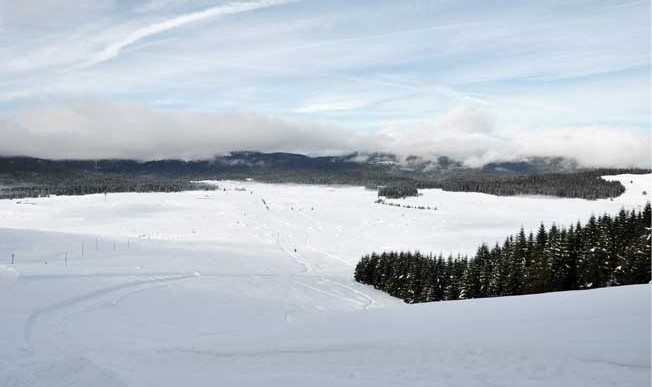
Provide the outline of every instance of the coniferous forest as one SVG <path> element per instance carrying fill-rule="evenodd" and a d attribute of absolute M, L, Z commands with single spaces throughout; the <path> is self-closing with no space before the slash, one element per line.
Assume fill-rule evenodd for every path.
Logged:
<path fill-rule="evenodd" d="M 593 216 L 584 224 L 579 223 L 566 227 L 552 226 L 546 229 L 542 224 L 536 232 L 526 233 L 523 228 L 515 235 L 507 237 L 503 243 L 492 247 L 482 244 L 474 256 L 438 256 L 416 252 L 385 252 L 365 255 L 357 265 L 355 271 L 355 281 L 371 285 L 409 303 L 414 303 L 540 293 L 646 283 L 650 282 L 651 231 L 651 209 L 649 201 L 642 210 L 620 211 L 616 216 L 604 215 L 597 217 Z"/>
<path fill-rule="evenodd" d="M 561 159 L 536 159 L 525 162 L 492 163 L 478 169 L 468 167 L 444 157 L 429 161 L 408 157 L 414 163 L 402 164 L 395 155 L 371 156 L 366 162 L 354 161 L 358 155 L 313 157 L 299 154 L 281 153 L 234 152 L 208 160 L 158 160 L 152 161 L 122 160 L 51 160 L 22 157 L 0 157 L 0 198 L 18 198 L 54 195 L 79 195 L 109 192 L 172 192 L 207 188 L 190 182 L 201 180 L 242 180 L 251 179 L 267 183 L 340 184 L 380 188 L 379 196 L 394 198 L 418 195 L 417 189 L 439 188 L 447 191 L 464 192 L 479 192 L 496 195 L 550 195 L 562 197 L 592 199 L 605 199 L 617 197 L 626 190 L 620 182 L 603 180 L 599 176 L 629 173 L 650 173 L 650 169 L 598 169 L 584 170 L 568 166 L 569 161 Z"/>
<path fill-rule="evenodd" d="M 120 178 L 96 178 L 68 180 L 62 180 L 55 184 L 34 185 L 10 187 L 0 187 L 0 199 L 14 199 L 38 197 L 46 197 L 50 195 L 84 195 L 104 193 L 147 192 L 177 192 L 195 190 L 216 190 L 215 186 L 202 183 L 194 183 L 187 180 L 173 179 L 153 179 L 149 178 L 141 179 L 124 177 Z"/>
<path fill-rule="evenodd" d="M 596 169 L 597 170 L 568 173 L 535 174 L 523 176 L 506 176 L 488 179 L 450 179 L 442 183 L 441 188 L 447 191 L 462 192 L 478 192 L 501 196 L 526 195 L 544 195 L 571 198 L 582 198 L 590 200 L 605 198 L 614 198 L 625 192 L 625 188 L 620 182 L 603 180 L 600 176 L 612 174 L 614 171 Z M 639 172 L 635 170 L 631 172 Z"/>
<path fill-rule="evenodd" d="M 418 196 L 418 190 L 416 186 L 406 185 L 400 186 L 388 186 L 380 187 L 378 191 L 378 197 L 395 198 L 404 198 L 410 196 Z"/>

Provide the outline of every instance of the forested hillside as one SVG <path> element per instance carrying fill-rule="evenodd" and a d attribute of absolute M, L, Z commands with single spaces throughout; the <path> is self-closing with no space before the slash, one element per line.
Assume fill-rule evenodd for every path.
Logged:
<path fill-rule="evenodd" d="M 355 280 L 361 283 L 368 284 L 410 303 L 530 294 L 558 291 L 585 289 L 650 282 L 650 243 L 651 209 L 649 201 L 641 211 L 621 211 L 616 215 L 593 216 L 584 224 L 579 223 L 564 227 L 554 225 L 548 228 L 541 225 L 535 233 L 522 229 L 515 235 L 507 237 L 503 243 L 491 247 L 482 243 L 474 256 L 438 256 L 416 252 L 391 252 L 372 253 L 363 257 L 355 268 Z"/>
<path fill-rule="evenodd" d="M 600 176 L 627 173 L 646 173 L 650 170 L 582 170 L 572 163 L 557 159 L 536 158 L 518 163 L 494 163 L 483 168 L 470 168 L 444 157 L 433 160 L 425 160 L 413 156 L 403 159 L 391 154 L 371 154 L 362 158 L 358 153 L 346 156 L 314 157 L 299 154 L 283 153 L 236 152 L 207 160 L 167 160 L 147 161 L 125 160 L 48 160 L 23 157 L 0 158 L 0 198 L 11 198 L 49 195 L 75 195 L 100 192 L 157 191 L 166 192 L 198 188 L 188 182 L 192 180 L 241 180 L 250 179 L 272 183 L 339 184 L 373 187 L 383 187 L 387 197 L 402 197 L 415 194 L 417 188 L 439 188 L 450 191 L 480 192 L 497 195 L 547 195 L 591 199 L 616 197 L 625 191 L 621 183 L 604 181 Z"/>

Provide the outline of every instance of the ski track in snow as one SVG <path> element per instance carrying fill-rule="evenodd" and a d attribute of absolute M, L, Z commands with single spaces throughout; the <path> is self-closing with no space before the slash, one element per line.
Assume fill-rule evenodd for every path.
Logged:
<path fill-rule="evenodd" d="M 23 330 L 25 340 L 30 350 L 33 350 L 32 345 L 32 339 L 34 327 L 39 320 L 49 315 L 84 302 L 88 302 L 112 293 L 144 285 L 184 280 L 198 277 L 194 272 L 190 274 L 172 277 L 156 278 L 134 281 L 100 289 L 81 295 L 60 301 L 48 306 L 36 309 L 30 314 L 25 322 Z"/>
<path fill-rule="evenodd" d="M 304 259 L 301 255 L 296 252 L 290 251 L 282 241 L 281 233 L 277 233 L 277 239 L 278 243 L 283 252 L 290 256 L 296 263 L 303 267 L 303 272 L 307 274 L 314 272 L 315 268 L 308 260 Z"/>
<path fill-rule="evenodd" d="M 332 297 L 357 304 L 361 303 L 354 295 L 362 296 L 366 302 L 360 309 L 367 309 L 377 302 L 372 297 L 356 289 L 337 281 L 327 279 L 323 276 L 319 276 L 320 282 L 324 282 L 332 284 L 344 289 L 348 292 L 352 293 L 355 297 L 343 297 L 328 290 L 320 289 L 314 286 L 295 281 L 290 281 L 290 283 L 301 286 L 326 296 Z M 341 263 L 348 267 L 352 266 L 352 264 L 335 255 L 316 248 L 309 243 L 310 230 L 321 228 L 321 224 L 317 220 L 301 211 L 296 211 L 302 216 L 314 224 L 311 226 L 307 226 L 305 233 L 305 238 L 303 247 L 314 252 Z M 305 257 L 299 253 L 291 250 L 283 243 L 282 239 L 281 232 L 277 230 L 277 241 L 282 250 L 291 257 L 294 261 L 303 266 L 305 274 L 311 274 L 319 271 L 314 264 L 310 262 L 309 257 Z M 285 315 L 286 322 L 291 313 Z M 288 225 L 288 223 L 283 224 Z"/>
<path fill-rule="evenodd" d="M 334 285 L 339 286 L 354 293 L 355 294 L 359 295 L 365 299 L 366 300 L 366 304 L 364 305 L 363 309 L 367 309 L 375 304 L 376 304 L 376 302 L 373 297 L 371 297 L 365 293 L 351 287 L 340 282 L 327 279 L 323 277 L 321 277 L 323 281 L 334 284 Z"/>

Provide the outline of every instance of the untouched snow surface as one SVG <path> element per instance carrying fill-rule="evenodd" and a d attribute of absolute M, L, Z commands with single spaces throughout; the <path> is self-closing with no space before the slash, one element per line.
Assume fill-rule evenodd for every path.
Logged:
<path fill-rule="evenodd" d="M 404 204 L 436 206 L 438 211 L 416 210 L 374 204 L 375 192 L 359 188 L 215 182 L 226 191 L 162 194 L 117 194 L 0 201 L 0 382 L 1 386 L 366 386 L 648 386 L 650 379 L 650 285 L 528 296 L 408 305 L 352 280 L 352 269 L 362 253 L 389 248 L 472 253 L 481 241 L 492 243 L 524 227 L 535 230 L 540 221 L 567 224 L 601 213 L 642 206 L 652 190 L 652 175 L 616 175 L 629 191 L 615 200 L 594 201 L 524 197 L 511 198 L 428 190 L 420 197 L 399 201 Z"/>

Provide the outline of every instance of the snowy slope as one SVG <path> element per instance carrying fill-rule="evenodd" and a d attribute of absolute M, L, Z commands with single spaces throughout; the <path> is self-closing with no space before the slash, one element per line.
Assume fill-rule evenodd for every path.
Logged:
<path fill-rule="evenodd" d="M 0 201 L 0 258 L 7 264 L 0 266 L 0 386 L 212 386 L 217 385 L 416 386 L 529 385 L 535 386 L 584 385 L 648 385 L 650 374 L 650 289 L 649 285 L 521 297 L 450 302 L 408 306 L 369 287 L 352 282 L 352 270 L 360 255 L 373 249 L 394 248 L 471 252 L 481 241 L 497 241 L 521 226 L 534 229 L 540 221 L 569 223 L 599 213 L 640 206 L 648 199 L 640 193 L 650 190 L 652 175 L 615 176 L 627 186 L 629 192 L 613 201 L 592 201 L 545 198 L 508 198 L 433 190 L 403 203 L 435 204 L 439 211 L 410 210 L 374 204 L 375 192 L 357 188 L 216 182 L 227 191 L 162 194 L 117 194 Z M 17 263 L 8 265 L 13 252 Z"/>

